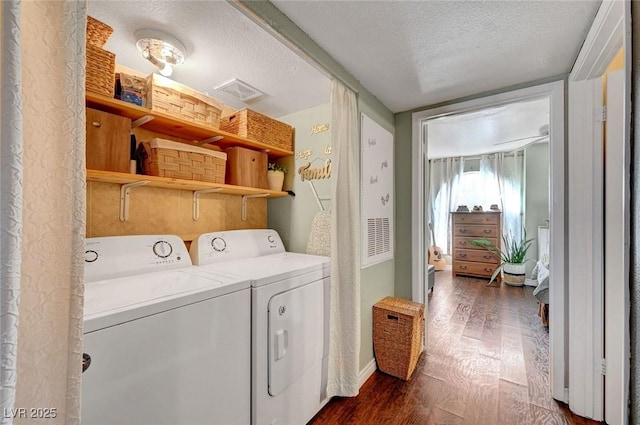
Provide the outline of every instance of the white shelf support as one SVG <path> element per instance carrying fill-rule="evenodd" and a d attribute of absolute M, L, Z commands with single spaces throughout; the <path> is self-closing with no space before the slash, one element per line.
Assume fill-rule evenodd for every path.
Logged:
<path fill-rule="evenodd" d="M 193 212 L 192 216 L 194 221 L 197 221 L 199 218 L 199 202 L 200 196 L 201 194 L 222 192 L 221 191 L 224 189 L 220 188 L 214 188 L 210 189 L 207 189 L 194 191 L 193 194 L 193 209 L 192 207 Z"/>
<path fill-rule="evenodd" d="M 135 120 L 131 123 L 131 129 L 132 131 L 136 128 L 149 122 L 153 120 L 154 118 L 153 116 L 149 115 L 145 115 Z"/>
<path fill-rule="evenodd" d="M 130 189 L 132 188 L 141 186 L 146 184 L 150 181 L 140 181 L 121 185 L 120 204 L 120 221 L 124 222 L 128 221 L 129 211 L 129 207 Z"/>
<path fill-rule="evenodd" d="M 250 198 L 260 198 L 269 197 L 268 193 L 262 193 L 264 194 L 244 195 L 242 197 L 242 204 L 241 217 L 242 221 L 246 221 L 246 200 Z"/>
<path fill-rule="evenodd" d="M 202 140 L 198 142 L 197 141 L 197 146 L 201 146 L 205 144 L 216 142 L 221 140 L 224 139 L 224 136 L 219 135 L 217 136 L 213 136 Z"/>

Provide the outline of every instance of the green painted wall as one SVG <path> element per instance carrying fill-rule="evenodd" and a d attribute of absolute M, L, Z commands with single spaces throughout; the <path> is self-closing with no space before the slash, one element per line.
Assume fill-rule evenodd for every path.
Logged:
<path fill-rule="evenodd" d="M 291 190 L 295 193 L 295 197 L 276 198 L 268 201 L 268 226 L 278 231 L 288 251 L 305 253 L 312 221 L 314 217 L 320 210 L 309 181 L 303 182 L 297 172 L 298 168 L 308 162 L 312 162 L 312 167 L 317 168 L 327 159 L 334 159 L 334 154 L 325 155 L 325 147 L 331 145 L 331 130 L 312 134 L 311 127 L 317 124 L 327 124 L 331 122 L 331 105 L 327 103 L 319 106 L 277 118 L 295 128 L 295 147 L 296 157 L 287 157 L 277 162 L 287 167 L 288 171 L 285 177 L 284 190 Z M 331 190 L 331 179 L 312 180 L 313 186 L 321 198 L 330 198 Z M 306 150 L 311 155 L 306 159 L 297 155 Z M 330 206 L 330 201 L 324 201 L 323 206 L 327 211 Z"/>
<path fill-rule="evenodd" d="M 392 112 L 367 90 L 339 63 L 328 54 L 271 3 L 266 1 L 242 1 L 230 3 L 264 26 L 276 36 L 288 44 L 333 78 L 337 78 L 357 93 L 359 113 L 364 113 L 386 129 L 394 133 L 394 117 Z M 373 359 L 371 310 L 374 303 L 387 296 L 394 295 L 394 286 L 395 264 L 393 260 L 363 269 L 361 276 L 361 340 L 360 367 L 361 371 Z M 301 239 L 308 236 L 301 230 L 292 229 L 287 236 L 292 246 L 299 246 Z M 396 249 L 396 259 L 400 255 Z M 396 189 L 396 197 L 400 193 Z M 270 200 L 270 204 L 277 200 Z M 396 227 L 399 222 L 396 218 Z"/>
<path fill-rule="evenodd" d="M 395 216 L 395 296 L 408 299 L 412 299 L 412 229 L 411 222 L 412 200 L 412 127 L 410 111 L 395 115 L 395 173 L 396 177 L 395 184 L 396 205 Z"/>

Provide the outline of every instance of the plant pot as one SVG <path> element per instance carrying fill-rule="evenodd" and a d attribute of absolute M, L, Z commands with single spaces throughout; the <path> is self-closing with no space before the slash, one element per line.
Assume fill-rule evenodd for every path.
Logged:
<path fill-rule="evenodd" d="M 282 191 L 284 180 L 284 172 L 280 171 L 269 170 L 267 174 L 268 182 L 269 189 L 275 191 Z"/>
<path fill-rule="evenodd" d="M 525 281 L 525 263 L 504 263 L 502 269 L 503 275 L 503 279 L 506 284 L 513 286 L 523 286 Z"/>

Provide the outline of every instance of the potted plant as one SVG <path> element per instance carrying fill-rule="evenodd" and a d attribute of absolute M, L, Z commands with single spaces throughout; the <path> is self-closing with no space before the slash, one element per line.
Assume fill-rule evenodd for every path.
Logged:
<path fill-rule="evenodd" d="M 503 272 L 503 278 L 506 284 L 514 286 L 523 286 L 525 279 L 525 268 L 527 261 L 525 258 L 533 239 L 526 239 L 526 232 L 523 228 L 523 234 L 522 238 L 518 240 L 510 234 L 502 237 L 504 248 L 502 250 L 486 238 L 475 240 L 468 240 L 472 245 L 486 249 L 500 261 L 500 265 L 496 269 L 492 275 L 489 284 L 493 282 L 501 271 Z"/>
<path fill-rule="evenodd" d="M 271 190 L 278 191 L 282 191 L 284 180 L 284 174 L 287 172 L 287 168 L 276 163 L 268 163 L 268 171 L 267 175 L 269 188 Z"/>

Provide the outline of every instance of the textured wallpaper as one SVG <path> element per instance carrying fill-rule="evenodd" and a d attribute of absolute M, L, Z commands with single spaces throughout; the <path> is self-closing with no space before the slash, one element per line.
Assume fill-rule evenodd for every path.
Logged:
<path fill-rule="evenodd" d="M 23 250 L 18 345 L 18 377 L 15 407 L 26 411 L 15 420 L 15 424 L 79 424 L 81 362 L 83 254 L 85 223 L 84 106 L 84 56 L 86 3 L 82 1 L 23 1 L 21 8 L 24 133 L 24 163 Z"/>

